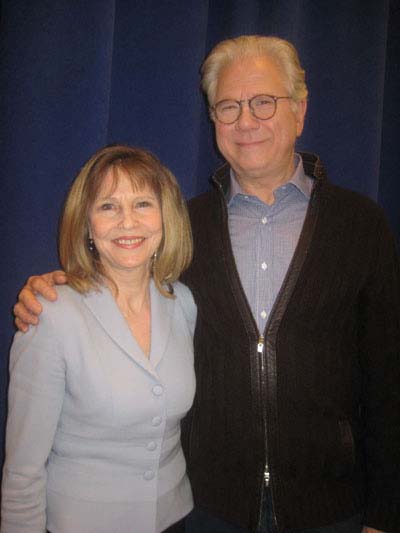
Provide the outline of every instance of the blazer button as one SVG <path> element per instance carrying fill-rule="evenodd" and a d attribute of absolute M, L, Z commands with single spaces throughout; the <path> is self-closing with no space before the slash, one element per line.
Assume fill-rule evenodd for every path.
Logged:
<path fill-rule="evenodd" d="M 157 446 L 156 442 L 152 441 L 148 443 L 146 447 L 148 451 L 154 451 L 157 447 Z"/>
<path fill-rule="evenodd" d="M 153 387 L 152 391 L 155 396 L 161 396 L 163 393 L 163 387 L 159 385 L 157 385 Z"/>
<path fill-rule="evenodd" d="M 162 422 L 162 418 L 159 416 L 155 416 L 152 420 L 152 425 L 155 426 L 159 426 Z"/>
<path fill-rule="evenodd" d="M 151 470 L 149 470 L 145 472 L 143 476 L 145 480 L 151 480 L 153 479 L 155 475 L 153 471 Z"/>

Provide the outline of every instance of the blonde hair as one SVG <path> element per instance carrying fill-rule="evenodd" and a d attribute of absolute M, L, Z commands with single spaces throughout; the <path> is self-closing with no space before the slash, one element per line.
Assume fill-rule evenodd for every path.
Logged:
<path fill-rule="evenodd" d="M 99 286 L 106 275 L 96 251 L 89 250 L 89 236 L 88 213 L 109 170 L 113 172 L 114 185 L 115 187 L 121 174 L 128 177 L 136 190 L 147 186 L 154 192 L 160 201 L 163 227 L 163 236 L 157 252 L 157 260 L 153 262 L 152 276 L 159 291 L 167 297 L 173 297 L 168 289 L 168 285 L 174 282 L 189 265 L 192 258 L 192 240 L 190 224 L 186 206 L 175 177 L 154 155 L 143 149 L 121 145 L 113 145 L 101 149 L 92 156 L 83 167 L 75 179 L 66 200 L 60 224 L 59 239 L 59 249 L 60 261 L 67 275 L 69 284 L 78 291 L 83 293 Z"/>
<path fill-rule="evenodd" d="M 277 37 L 253 35 L 244 35 L 239 37 L 222 41 L 216 45 L 206 58 L 201 68 L 201 88 L 206 93 L 210 106 L 214 105 L 218 80 L 221 71 L 224 67 L 237 60 L 252 56 L 257 57 L 267 56 L 275 61 L 284 74 L 287 89 L 294 102 L 298 102 L 307 98 L 308 92 L 305 80 L 305 71 L 302 69 L 296 49 L 291 43 L 283 39 Z"/>

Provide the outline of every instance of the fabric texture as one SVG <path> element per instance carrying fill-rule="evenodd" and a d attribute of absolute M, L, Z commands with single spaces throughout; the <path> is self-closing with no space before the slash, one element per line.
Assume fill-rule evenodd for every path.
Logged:
<path fill-rule="evenodd" d="M 340 522 L 362 511 L 364 524 L 387 532 L 398 531 L 400 526 L 400 433 L 400 276 L 398 254 L 381 208 L 367 198 L 329 183 L 319 158 L 302 153 L 305 173 L 316 180 L 297 248 L 264 332 L 265 346 L 262 354 L 257 353 L 258 333 L 236 269 L 229 236 L 225 197 L 230 171 L 225 165 L 214 177 L 215 189 L 189 202 L 195 247 L 194 261 L 183 278 L 192 291 L 198 307 L 198 318 L 194 340 L 197 388 L 194 406 L 185 421 L 183 436 L 195 504 L 230 523 L 254 530 L 259 517 L 265 462 L 269 464 L 274 511 L 280 529 L 319 527 Z"/>
<path fill-rule="evenodd" d="M 180 283 L 174 286 L 176 300 L 162 297 L 151 281 L 151 351 L 149 359 L 145 356 L 132 335 L 109 290 L 93 291 L 83 296 L 66 286 L 59 288 L 57 302 L 42 302 L 44 309 L 39 325 L 25 334 L 17 334 L 11 351 L 9 405 L 6 441 L 6 459 L 3 476 L 1 533 L 20 533 L 50 531 L 61 533 L 91 532 L 96 533 L 152 533 L 161 531 L 185 516 L 192 509 L 192 498 L 180 441 L 180 420 L 191 406 L 195 388 L 192 340 L 196 310 L 190 291 Z"/>

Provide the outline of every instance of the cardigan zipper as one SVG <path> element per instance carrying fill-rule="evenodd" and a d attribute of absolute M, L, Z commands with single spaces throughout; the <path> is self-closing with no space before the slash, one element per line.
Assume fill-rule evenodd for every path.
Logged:
<path fill-rule="evenodd" d="M 265 372 L 264 348 L 264 336 L 260 335 L 258 340 L 257 349 L 258 359 L 259 359 L 261 375 Z M 265 476 L 266 471 L 269 474 L 267 465 L 265 465 L 265 470 L 264 475 L 262 479 L 260 491 L 261 497 L 259 509 L 258 526 L 261 527 L 262 514 L 263 496 L 263 491 L 265 490 L 264 485 L 266 483 Z M 265 417 L 263 417 L 264 431 L 264 436 L 266 433 L 266 428 Z M 269 478 L 268 481 L 269 484 Z M 266 443 L 266 438 L 265 441 Z M 267 447 L 267 442 L 266 445 Z"/>
<path fill-rule="evenodd" d="M 265 365 L 264 342 L 264 336 L 260 334 L 257 346 L 258 359 L 260 364 L 261 380 L 262 382 L 265 374 Z M 267 458 L 268 457 L 267 448 L 266 427 L 266 423 L 265 416 L 263 416 L 263 420 L 265 440 L 266 454 L 266 459 L 264 469 L 264 474 L 262 480 L 262 489 L 264 486 L 269 486 L 270 479 L 270 475 Z M 261 512 L 261 505 L 260 507 L 260 514 Z"/>
<path fill-rule="evenodd" d="M 259 358 L 260 364 L 261 376 L 263 377 L 265 373 L 265 365 L 264 342 L 264 336 L 260 335 L 257 346 L 258 360 Z M 265 470 L 264 468 L 263 484 L 266 486 L 269 486 L 270 478 L 270 474 L 267 462 L 266 460 Z M 265 417 L 264 418 L 264 432 L 266 435 L 266 430 Z"/>
<path fill-rule="evenodd" d="M 258 522 L 259 526 L 261 526 L 263 495 L 264 490 L 269 489 L 271 497 L 272 509 L 272 519 L 276 529 L 278 531 L 277 521 L 273 496 L 272 490 L 272 486 L 270 486 L 271 477 L 267 460 L 266 461 L 265 468 L 261 486 L 261 501 L 259 511 L 259 518 Z M 258 340 L 257 349 L 258 358 L 260 363 L 261 379 L 264 380 L 266 370 L 265 359 L 265 340 L 264 335 L 260 335 Z M 268 451 L 267 444 L 268 446 L 266 423 L 265 415 L 263 418 L 266 452 L 266 460 L 268 457 Z"/>

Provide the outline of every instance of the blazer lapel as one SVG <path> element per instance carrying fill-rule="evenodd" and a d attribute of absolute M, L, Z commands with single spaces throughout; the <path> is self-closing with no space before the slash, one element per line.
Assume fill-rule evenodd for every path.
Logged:
<path fill-rule="evenodd" d="M 83 300 L 102 328 L 108 335 L 123 351 L 128 356 L 137 364 L 153 376 L 157 377 L 154 363 L 148 358 L 144 354 L 131 332 L 128 325 L 123 316 L 109 289 L 104 287 L 99 291 L 92 291 L 86 294 Z M 153 331 L 154 327 L 153 314 L 153 296 L 152 298 L 152 307 L 151 342 L 153 346 Z"/>
<path fill-rule="evenodd" d="M 168 339 L 171 331 L 172 319 L 174 311 L 175 300 L 161 296 L 152 279 L 150 284 L 151 302 L 151 340 L 150 361 L 154 368 L 159 364 L 166 350 Z"/>

